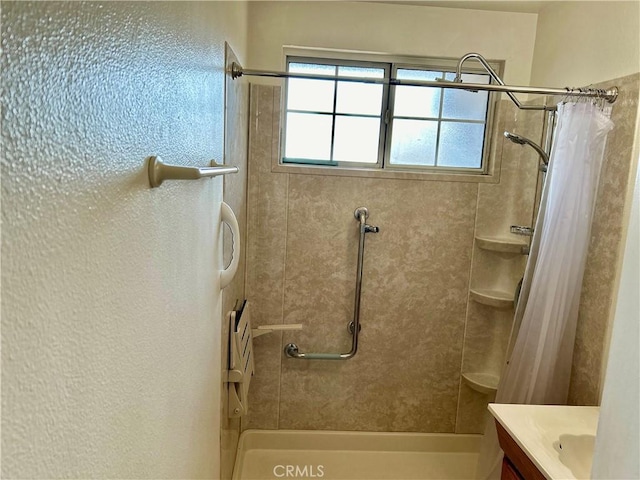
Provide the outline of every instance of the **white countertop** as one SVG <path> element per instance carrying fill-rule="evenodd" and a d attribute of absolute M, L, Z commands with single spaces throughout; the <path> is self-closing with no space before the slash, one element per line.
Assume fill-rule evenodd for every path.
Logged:
<path fill-rule="evenodd" d="M 599 412 L 599 407 L 524 405 L 500 404 L 489 404 L 489 410 L 546 478 L 551 480 L 582 479 L 589 479 Z"/>

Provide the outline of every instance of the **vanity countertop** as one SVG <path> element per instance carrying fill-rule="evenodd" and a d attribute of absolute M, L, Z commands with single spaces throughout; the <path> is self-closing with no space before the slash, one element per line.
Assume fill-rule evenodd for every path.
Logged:
<path fill-rule="evenodd" d="M 494 404 L 490 404 L 488 408 L 491 413 L 546 478 L 551 480 L 560 479 L 589 479 L 600 407 Z"/>

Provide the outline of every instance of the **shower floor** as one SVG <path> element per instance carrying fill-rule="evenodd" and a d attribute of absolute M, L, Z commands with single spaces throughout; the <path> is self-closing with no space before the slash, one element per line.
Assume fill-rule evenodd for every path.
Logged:
<path fill-rule="evenodd" d="M 321 478 L 325 480 L 371 480 L 378 479 L 401 480 L 452 480 L 473 479 L 481 435 L 347 432 L 315 431 L 276 431 L 248 430 L 241 435 L 237 454 L 233 480 L 255 480 L 303 478 Z"/>

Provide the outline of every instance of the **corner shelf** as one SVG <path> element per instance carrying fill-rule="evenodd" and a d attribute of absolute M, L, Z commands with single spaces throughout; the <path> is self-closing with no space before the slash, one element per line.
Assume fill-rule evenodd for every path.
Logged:
<path fill-rule="evenodd" d="M 507 309 L 513 307 L 514 299 L 514 294 L 496 290 L 482 289 L 471 289 L 470 292 L 471 299 L 478 303 L 499 309 Z"/>
<path fill-rule="evenodd" d="M 528 243 L 520 240 L 506 237 L 477 236 L 475 237 L 477 246 L 482 249 L 495 252 L 515 254 L 528 254 Z"/>
<path fill-rule="evenodd" d="M 484 394 L 492 394 L 496 393 L 499 381 L 499 377 L 495 375 L 487 373 L 463 373 L 462 377 L 464 381 L 471 389 Z"/>

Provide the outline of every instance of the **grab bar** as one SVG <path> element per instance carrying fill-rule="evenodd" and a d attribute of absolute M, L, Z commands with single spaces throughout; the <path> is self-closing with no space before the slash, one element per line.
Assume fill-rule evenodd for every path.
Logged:
<path fill-rule="evenodd" d="M 360 332 L 360 307 L 363 266 L 365 237 L 365 233 L 379 233 L 379 227 L 369 225 L 365 222 L 369 215 L 366 207 L 360 207 L 355 210 L 354 215 L 359 222 L 359 244 L 354 309 L 353 321 L 349 323 L 348 328 L 352 336 L 352 346 L 350 351 L 345 353 L 300 353 L 298 346 L 294 343 L 287 344 L 284 350 L 286 356 L 290 358 L 314 360 L 346 360 L 353 357 L 357 353 L 359 332 Z"/>
<path fill-rule="evenodd" d="M 220 165 L 213 161 L 211 167 L 188 167 L 164 164 L 160 158 L 156 156 L 151 156 L 147 158 L 148 177 L 151 188 L 159 187 L 165 180 L 192 180 L 210 177 L 232 173 L 237 173 L 239 170 L 237 166 L 228 166 Z"/>

